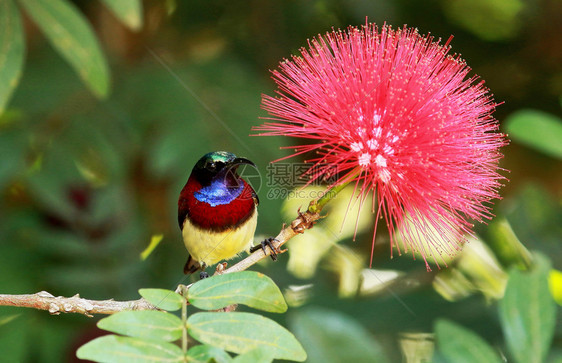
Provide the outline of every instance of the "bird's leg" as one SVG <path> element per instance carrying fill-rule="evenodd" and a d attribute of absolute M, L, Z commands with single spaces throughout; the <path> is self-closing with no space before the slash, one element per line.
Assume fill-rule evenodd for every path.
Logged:
<path fill-rule="evenodd" d="M 184 267 L 184 274 L 190 274 L 194 273 L 198 270 L 204 270 L 206 267 L 205 263 L 201 265 L 190 256 L 189 256 L 186 263 Z"/>
<path fill-rule="evenodd" d="M 280 251 L 276 248 L 273 246 L 272 242 L 275 241 L 279 242 L 278 240 L 272 237 L 270 237 L 261 242 L 259 245 L 254 246 L 250 248 L 250 253 L 252 253 L 258 250 L 263 250 L 264 254 L 267 254 L 266 247 L 266 246 L 270 248 L 271 252 L 270 256 L 274 262 L 275 261 L 277 260 L 277 255 Z"/>

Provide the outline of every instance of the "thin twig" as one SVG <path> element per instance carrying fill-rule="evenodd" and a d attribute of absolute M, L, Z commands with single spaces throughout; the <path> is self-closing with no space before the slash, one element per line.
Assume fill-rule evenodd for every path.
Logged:
<path fill-rule="evenodd" d="M 136 300 L 128 301 L 102 300 L 92 300 L 81 298 L 78 294 L 71 297 L 54 296 L 46 291 L 42 291 L 34 294 L 14 295 L 0 294 L 0 306 L 9 306 L 26 307 L 41 310 L 45 310 L 54 315 L 58 315 L 61 313 L 78 313 L 91 317 L 95 314 L 113 314 L 120 311 L 129 310 L 158 310 L 155 306 L 151 304 L 143 298 Z"/>
<path fill-rule="evenodd" d="M 181 313 L 182 321 L 182 350 L 184 359 L 184 363 L 188 362 L 187 354 L 188 348 L 188 343 L 187 322 L 187 300 L 186 296 L 182 294 L 184 298 L 183 300 L 182 298 L 182 309 Z"/>

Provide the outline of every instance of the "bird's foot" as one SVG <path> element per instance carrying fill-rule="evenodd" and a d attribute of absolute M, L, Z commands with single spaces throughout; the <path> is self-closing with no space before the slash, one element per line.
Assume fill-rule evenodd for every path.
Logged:
<path fill-rule="evenodd" d="M 199 275 L 201 281 L 202 280 L 210 277 L 208 273 L 204 271 L 201 271 Z"/>
<path fill-rule="evenodd" d="M 281 253 L 278 248 L 274 247 L 272 242 L 275 241 L 279 242 L 278 240 L 272 237 L 270 237 L 261 242 L 259 245 L 254 246 L 250 248 L 250 252 L 252 253 L 258 250 L 263 250 L 264 254 L 268 255 L 267 254 L 266 246 L 270 248 L 271 252 L 270 256 L 274 262 L 275 260 L 276 262 L 278 253 Z"/>

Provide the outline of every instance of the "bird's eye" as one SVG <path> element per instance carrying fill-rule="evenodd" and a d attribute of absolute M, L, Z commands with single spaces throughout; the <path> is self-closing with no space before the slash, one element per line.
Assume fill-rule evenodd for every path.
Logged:
<path fill-rule="evenodd" d="M 209 162 L 211 163 L 207 163 L 206 168 L 211 171 L 214 171 L 216 168 L 216 164 L 213 162 Z"/>

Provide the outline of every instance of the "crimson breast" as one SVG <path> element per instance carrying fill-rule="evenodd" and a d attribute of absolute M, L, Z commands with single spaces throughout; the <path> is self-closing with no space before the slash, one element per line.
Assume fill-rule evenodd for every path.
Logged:
<path fill-rule="evenodd" d="M 193 194 L 201 189 L 201 184 L 192 176 L 181 191 L 178 203 L 178 221 L 181 229 L 186 218 L 189 218 L 191 223 L 203 229 L 207 229 L 219 232 L 230 229 L 234 229 L 246 222 L 255 212 L 256 201 L 254 189 L 242 179 L 240 179 L 244 186 L 240 195 L 229 203 L 213 206 L 205 202 L 199 201 Z"/>

